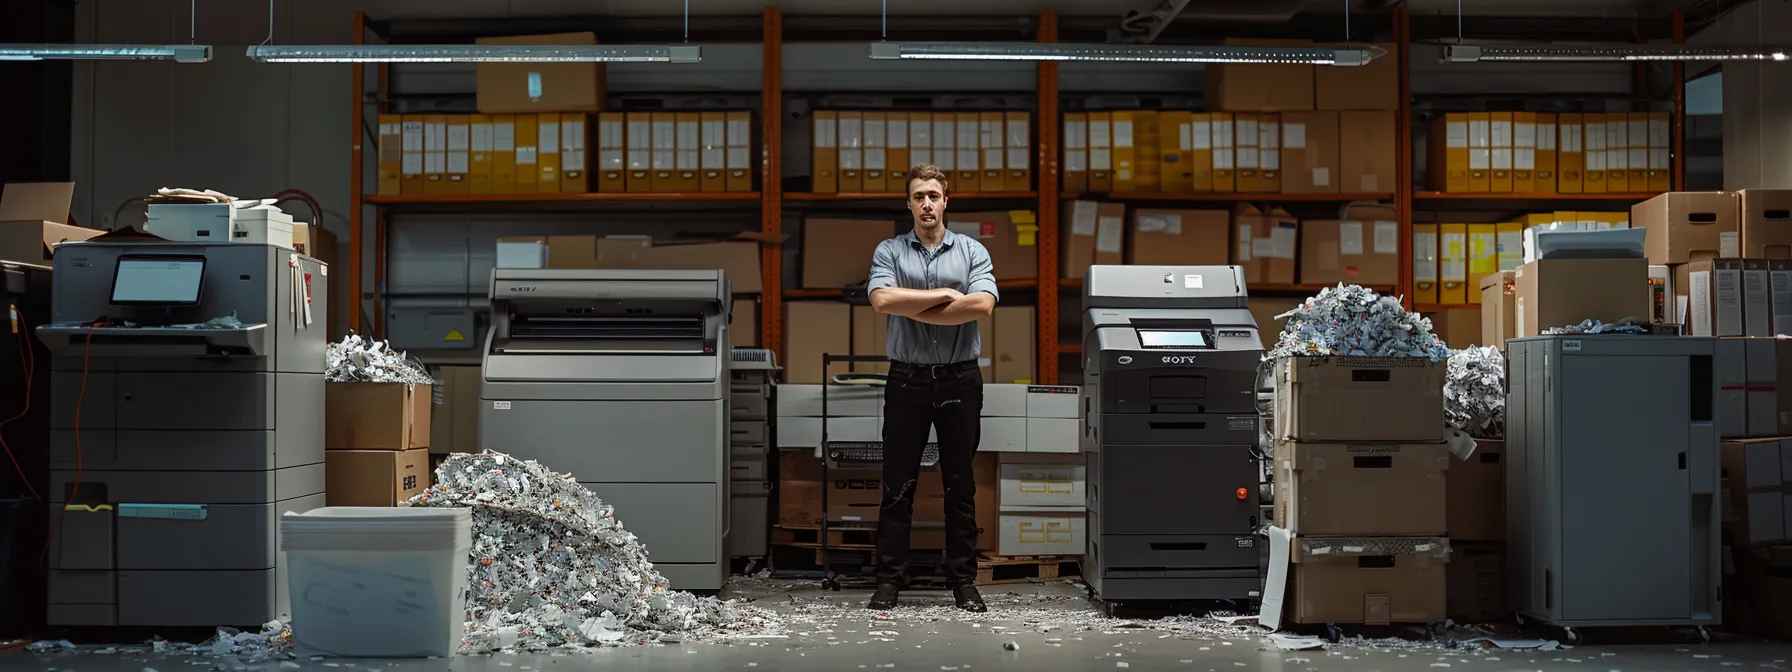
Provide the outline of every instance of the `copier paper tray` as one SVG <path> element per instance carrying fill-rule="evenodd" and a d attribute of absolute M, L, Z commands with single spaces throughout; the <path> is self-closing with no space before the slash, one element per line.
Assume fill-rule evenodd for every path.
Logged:
<path fill-rule="evenodd" d="M 261 357 L 265 355 L 267 333 L 265 323 L 229 328 L 107 327 L 48 325 L 37 327 L 38 337 L 53 354 L 65 355 L 180 357 L 233 356 Z"/>

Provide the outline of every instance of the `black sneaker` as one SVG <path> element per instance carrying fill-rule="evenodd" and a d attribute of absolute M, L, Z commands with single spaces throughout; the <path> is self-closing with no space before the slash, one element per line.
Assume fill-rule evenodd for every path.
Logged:
<path fill-rule="evenodd" d="M 980 613 L 988 612 L 988 609 L 975 585 L 971 584 L 964 584 L 953 587 L 953 592 L 957 607 L 966 611 Z"/>
<path fill-rule="evenodd" d="M 872 610 L 892 610 L 897 604 L 899 590 L 897 586 L 890 584 L 880 584 L 876 588 L 866 608 Z"/>

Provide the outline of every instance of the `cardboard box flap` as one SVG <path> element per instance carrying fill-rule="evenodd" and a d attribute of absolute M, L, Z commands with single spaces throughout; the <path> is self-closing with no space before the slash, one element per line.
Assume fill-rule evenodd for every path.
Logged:
<path fill-rule="evenodd" d="M 42 183 L 7 183 L 0 193 L 0 222 L 42 222 L 67 225 L 75 186 L 72 182 L 46 182 Z M 46 237 L 46 245 L 61 241 L 52 241 Z"/>
<path fill-rule="evenodd" d="M 1513 294 L 1515 286 L 1515 275 L 1518 271 L 1501 271 L 1482 277 L 1479 289 L 1485 290 L 1492 287 L 1496 284 L 1502 284 L 1504 294 Z"/>
<path fill-rule="evenodd" d="M 1449 539 L 1442 537 L 1300 537 L 1295 539 L 1291 558 L 1293 562 L 1309 562 L 1334 557 L 1401 556 L 1415 556 L 1446 560 L 1450 552 Z"/>

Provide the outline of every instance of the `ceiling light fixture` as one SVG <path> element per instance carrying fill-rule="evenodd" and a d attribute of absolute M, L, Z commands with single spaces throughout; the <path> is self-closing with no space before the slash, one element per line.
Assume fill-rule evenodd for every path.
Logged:
<path fill-rule="evenodd" d="M 1105 44 L 1039 43 L 876 42 L 871 44 L 870 57 L 879 60 L 912 60 L 1099 61 L 1112 62 L 1217 63 L 1298 64 L 1353 67 L 1365 65 L 1386 51 L 1375 47 L 1358 47 L 1176 46 Z"/>
<path fill-rule="evenodd" d="M 645 46 L 623 45 L 576 45 L 560 46 L 514 45 L 263 45 L 248 46 L 247 57 L 265 63 L 398 63 L 481 62 L 535 63 L 578 62 L 696 63 L 701 61 L 701 47 L 691 45 Z"/>
<path fill-rule="evenodd" d="M 181 63 L 203 63 L 211 60 L 212 47 L 208 45 L 135 45 L 113 44 L 0 44 L 0 61 L 93 60 L 150 60 L 173 61 Z"/>
<path fill-rule="evenodd" d="M 1494 62 L 1624 62 L 1647 61 L 1787 61 L 1792 47 L 1695 47 L 1680 45 L 1647 46 L 1572 46 L 1526 45 L 1506 46 L 1474 45 L 1444 45 L 1444 61 L 1455 63 Z"/>

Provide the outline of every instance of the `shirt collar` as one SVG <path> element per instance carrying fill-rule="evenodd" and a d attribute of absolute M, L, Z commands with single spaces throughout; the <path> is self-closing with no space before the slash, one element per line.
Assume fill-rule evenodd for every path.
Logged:
<path fill-rule="evenodd" d="M 953 247 L 956 237 L 963 235 L 953 231 L 947 230 L 941 240 L 941 249 L 949 249 Z M 911 229 L 903 235 L 904 239 L 913 247 L 925 247 L 919 239 L 915 232 Z"/>

